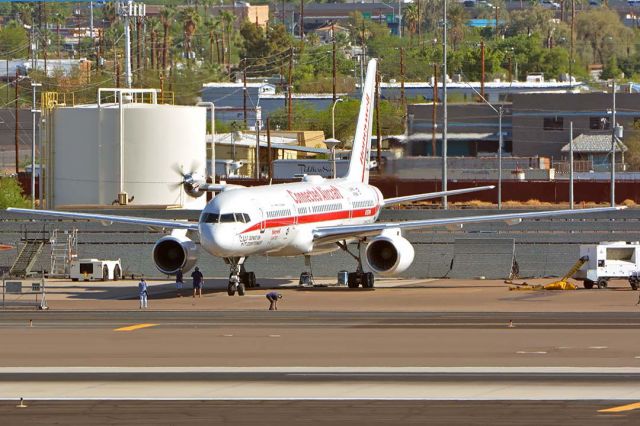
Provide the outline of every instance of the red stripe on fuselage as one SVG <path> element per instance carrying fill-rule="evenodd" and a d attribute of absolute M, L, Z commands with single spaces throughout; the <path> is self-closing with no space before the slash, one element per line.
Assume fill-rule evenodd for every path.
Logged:
<path fill-rule="evenodd" d="M 378 211 L 379 207 L 373 207 L 369 208 L 352 210 L 350 215 L 350 210 L 344 210 L 298 216 L 297 225 L 308 224 L 330 221 L 353 218 L 368 217 L 374 216 Z M 295 217 L 291 216 L 289 217 L 275 218 L 264 221 L 264 229 L 267 229 L 295 225 Z M 260 221 L 247 229 L 241 232 L 242 234 L 262 229 Z"/>

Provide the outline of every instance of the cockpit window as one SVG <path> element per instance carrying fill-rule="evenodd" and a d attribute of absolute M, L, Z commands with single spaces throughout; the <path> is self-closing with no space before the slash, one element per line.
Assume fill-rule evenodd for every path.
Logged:
<path fill-rule="evenodd" d="M 213 213 L 202 213 L 200 220 L 200 222 L 207 223 L 232 223 L 236 222 L 243 223 L 250 223 L 250 216 L 245 213 L 227 213 L 223 214 Z"/>
<path fill-rule="evenodd" d="M 203 213 L 200 219 L 200 222 L 207 223 L 218 223 L 219 221 L 219 217 L 220 215 L 216 213 Z"/>
<path fill-rule="evenodd" d="M 222 223 L 230 223 L 235 222 L 235 217 L 234 213 L 225 213 L 227 214 L 222 214 L 221 213 L 219 222 Z"/>

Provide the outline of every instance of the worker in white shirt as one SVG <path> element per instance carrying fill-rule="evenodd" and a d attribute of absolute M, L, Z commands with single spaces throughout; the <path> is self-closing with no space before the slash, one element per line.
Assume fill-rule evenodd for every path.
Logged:
<path fill-rule="evenodd" d="M 147 308 L 148 308 L 148 287 L 143 275 L 142 275 L 139 283 L 138 284 L 139 295 L 140 301 L 140 309 Z"/>

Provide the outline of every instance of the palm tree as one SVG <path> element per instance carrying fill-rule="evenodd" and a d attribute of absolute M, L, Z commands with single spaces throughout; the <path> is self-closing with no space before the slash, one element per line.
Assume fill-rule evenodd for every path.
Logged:
<path fill-rule="evenodd" d="M 156 57 L 158 29 L 159 22 L 157 18 L 152 17 L 147 19 L 147 27 L 150 32 L 149 48 L 147 49 L 149 53 L 149 60 L 151 69 L 156 69 L 157 65 Z"/>
<path fill-rule="evenodd" d="M 450 33 L 452 46 L 454 50 L 464 39 L 465 32 L 467 19 L 467 14 L 464 8 L 459 4 L 453 4 L 448 11 L 448 26 Z"/>
<path fill-rule="evenodd" d="M 192 44 L 192 40 L 195 33 L 197 29 L 197 26 L 200 22 L 201 18 L 196 9 L 192 7 L 187 8 L 183 10 L 180 17 L 183 23 L 183 28 L 185 39 L 185 50 L 187 61 L 187 63 L 191 63 Z"/>
<path fill-rule="evenodd" d="M 214 41 L 216 46 L 216 51 L 217 63 L 220 64 L 220 60 L 219 41 L 218 32 L 220 28 L 220 21 L 209 18 L 206 18 L 205 22 L 205 26 L 208 32 L 209 37 L 210 59 L 212 65 L 214 61 L 213 47 Z"/>
<path fill-rule="evenodd" d="M 66 18 L 61 11 L 56 12 L 51 18 L 52 24 L 53 22 L 56 26 L 57 49 L 57 55 L 58 59 L 61 59 L 61 50 L 60 52 L 61 42 L 62 42 L 60 33 L 61 27 L 66 22 Z"/>
<path fill-rule="evenodd" d="M 413 43 L 413 37 L 417 30 L 419 22 L 419 11 L 417 6 L 414 2 L 404 9 L 404 15 L 403 19 L 408 27 L 410 36 L 410 42 Z"/>
<path fill-rule="evenodd" d="M 102 8 L 102 13 L 103 19 L 107 21 L 108 23 L 108 27 L 114 26 L 113 25 L 117 18 L 117 13 L 115 5 L 115 2 L 105 2 L 105 3 Z"/>
<path fill-rule="evenodd" d="M 226 32 L 227 40 L 227 56 L 225 64 L 226 64 L 228 71 L 230 71 L 231 51 L 231 31 L 232 25 L 236 18 L 234 14 L 230 12 L 225 10 L 220 13 L 220 18 L 223 24 L 223 38 Z"/>
<path fill-rule="evenodd" d="M 162 59 L 162 69 L 164 73 L 166 73 L 167 65 L 167 55 L 168 33 L 170 28 L 172 24 L 175 13 L 175 9 L 171 6 L 166 6 L 160 13 L 160 20 L 163 26 L 163 36 Z"/>

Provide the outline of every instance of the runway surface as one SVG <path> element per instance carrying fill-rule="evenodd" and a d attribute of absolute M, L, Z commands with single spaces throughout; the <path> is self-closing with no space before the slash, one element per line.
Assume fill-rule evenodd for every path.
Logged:
<path fill-rule="evenodd" d="M 615 413 L 601 413 L 597 411 L 620 404 L 607 401 L 511 401 L 489 402 L 465 401 L 224 401 L 86 401 L 61 402 L 41 401 L 28 402 L 28 408 L 15 408 L 16 402 L 0 402 L 0 416 L 6 424 L 50 425 L 54 420 L 59 424 L 74 425 L 85 425 L 89 421 L 94 425 L 129 424 L 146 425 L 169 424 L 191 425 L 200 424 L 217 424 L 234 425 L 249 424 L 272 425 L 295 424 L 308 425 L 312 424 L 389 425 L 407 424 L 466 425 L 577 425 L 634 425 L 640 423 L 640 410 Z"/>

